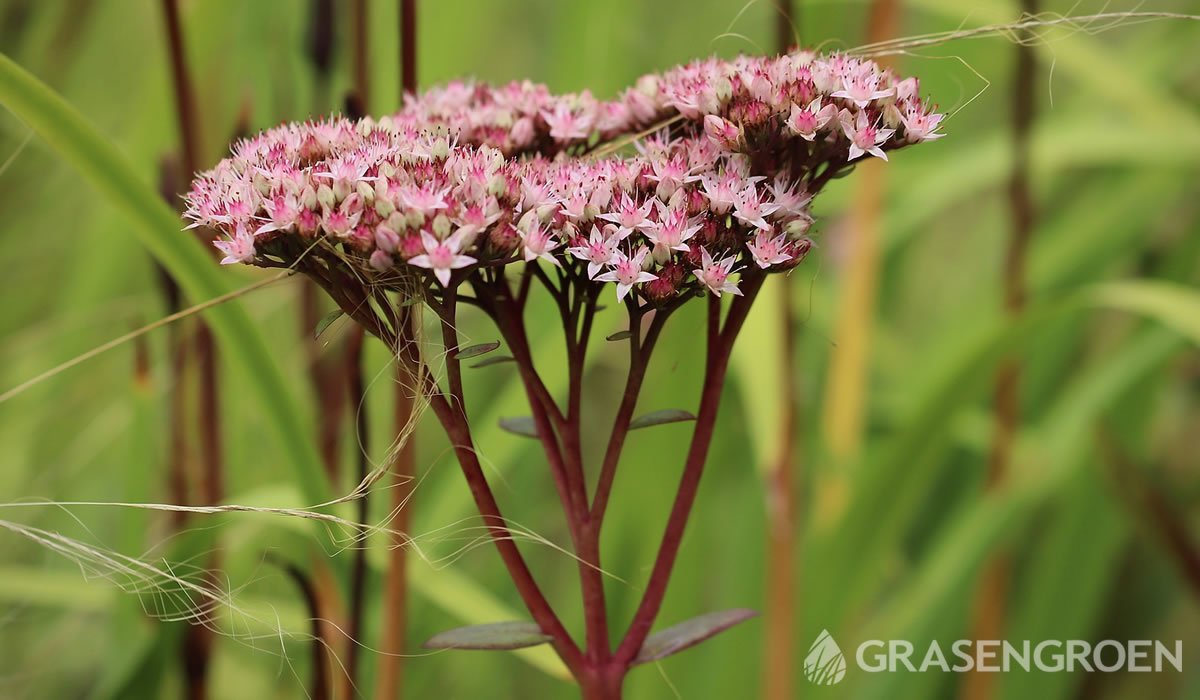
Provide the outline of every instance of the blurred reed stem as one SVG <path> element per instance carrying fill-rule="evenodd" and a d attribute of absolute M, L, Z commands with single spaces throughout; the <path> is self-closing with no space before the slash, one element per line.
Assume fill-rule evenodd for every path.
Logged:
<path fill-rule="evenodd" d="M 847 495 L 847 477 L 845 469 L 860 453 L 864 435 L 864 419 L 870 371 L 869 352 L 880 272 L 880 224 L 886 181 L 882 162 L 865 156 L 858 165 L 857 187 L 845 242 L 841 254 L 844 261 L 843 281 L 833 336 L 835 344 L 831 353 L 823 414 L 825 443 L 834 468 L 819 484 L 817 502 L 820 506 L 819 519 L 826 522 L 834 518 L 844 509 Z M 866 33 L 868 44 L 897 36 L 900 7 L 898 0 L 874 0 L 870 8 Z M 887 68 L 891 62 L 881 58 L 879 63 Z"/>
<path fill-rule="evenodd" d="M 223 445 L 220 421 L 221 400 L 215 339 L 205 322 L 196 320 L 192 337 L 176 337 L 177 345 L 171 352 L 177 359 L 176 369 L 182 369 L 184 343 L 192 342 L 198 384 L 197 405 L 199 474 L 194 489 L 189 488 L 190 502 L 208 505 L 220 503 L 224 496 L 223 477 Z M 202 148 L 195 93 L 189 70 L 178 0 L 163 0 L 162 7 L 170 62 L 171 78 L 184 177 L 176 183 L 176 191 L 181 193 L 187 180 L 197 172 Z M 187 697 L 197 700 L 209 697 L 208 674 L 214 640 L 213 631 L 202 625 L 192 625 L 185 633 L 181 649 Z M 215 586 L 219 561 L 215 553 L 208 558 L 206 579 Z M 177 438 L 182 439 L 183 424 L 175 422 L 171 431 L 181 431 Z M 175 377 L 175 392 L 179 392 L 183 373 Z M 175 407 L 181 410 L 182 402 L 177 395 Z M 178 299 L 177 292 L 168 292 L 168 297 Z M 198 235 L 206 239 L 203 229 L 198 229 Z M 183 443 L 174 443 L 173 453 Z M 178 421 L 181 416 L 177 413 L 173 416 Z"/>
<path fill-rule="evenodd" d="M 392 466 L 392 528 L 395 533 L 389 547 L 389 562 L 384 584 L 383 619 L 377 667 L 376 699 L 393 700 L 403 697 L 405 660 L 407 650 L 408 598 L 407 534 L 412 522 L 412 500 L 416 482 L 416 421 L 418 416 L 416 399 L 419 395 L 419 367 L 411 361 L 406 347 L 416 342 L 416 328 L 419 318 L 412 313 L 413 306 L 405 306 L 397 310 L 397 325 L 398 343 L 404 345 L 393 350 L 396 363 L 396 377 L 394 395 L 394 424 L 398 441 Z M 400 0 L 399 25 L 399 53 L 401 81 L 401 102 L 405 94 L 414 94 L 417 89 L 417 25 L 416 0 Z"/>
<path fill-rule="evenodd" d="M 797 331 L 793 296 L 794 290 L 790 275 L 781 275 L 773 282 L 778 296 L 780 363 L 777 401 L 779 412 L 778 442 L 766 457 L 769 462 L 765 471 L 766 527 L 767 532 L 765 585 L 766 611 L 764 618 L 764 685 L 763 696 L 765 700 L 792 700 L 797 697 L 795 679 L 796 659 L 797 601 L 799 597 L 797 569 L 799 558 L 798 515 L 799 481 L 796 477 L 796 433 L 800 408 L 795 367 L 795 335 Z M 775 16 L 776 51 L 785 54 L 798 40 L 799 31 L 795 17 L 793 0 L 778 0 Z"/>
<path fill-rule="evenodd" d="M 1016 60 L 1014 84 L 1011 103 L 1013 165 L 1008 184 L 1010 228 L 1005 255 L 1002 280 L 1005 314 L 1019 317 L 1026 305 L 1026 272 L 1027 254 L 1035 223 L 1035 215 L 1030 181 L 1031 133 L 1035 112 L 1036 60 L 1033 47 L 1019 41 L 1015 48 Z M 1017 358 L 1008 357 L 1001 362 L 994 381 L 992 442 L 989 452 L 985 489 L 991 491 L 1000 487 L 1010 469 L 1016 434 L 1020 423 L 1020 385 L 1022 370 Z M 983 565 L 972 614 L 972 636 L 976 639 L 1002 639 L 1004 630 L 1012 567 L 1011 556 L 1007 551 L 998 550 Z M 987 700 L 995 695 L 996 674 L 973 672 L 964 679 L 960 695 L 966 700 Z M 1038 13 L 1038 0 L 1021 0 L 1022 12 L 1029 17 Z"/>
<path fill-rule="evenodd" d="M 360 675 L 360 651 L 363 647 L 368 542 L 364 541 L 354 549 L 347 599 L 347 626 L 345 632 L 345 665 L 339 697 L 350 699 L 358 694 Z M 356 485 L 365 481 L 369 467 L 368 407 L 365 400 L 364 353 L 365 330 L 357 323 L 352 330 L 345 346 L 342 360 L 348 384 L 348 407 L 355 419 L 351 422 L 357 438 L 351 441 L 355 450 L 357 466 Z M 370 114 L 370 93 L 368 6 L 367 0 L 354 0 L 351 9 L 352 33 L 350 47 L 352 54 L 353 92 L 346 100 L 348 116 L 355 120 Z M 356 503 L 356 517 L 359 523 L 367 523 L 370 514 L 369 489 L 359 494 Z"/>

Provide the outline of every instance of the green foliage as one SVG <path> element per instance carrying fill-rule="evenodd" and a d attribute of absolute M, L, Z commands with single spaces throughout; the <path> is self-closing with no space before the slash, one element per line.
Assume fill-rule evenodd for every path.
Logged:
<path fill-rule="evenodd" d="M 970 635 L 980 568 L 1002 552 L 1014 570 L 1004 633 L 1009 639 L 1183 638 L 1186 650 L 1198 645 L 1195 598 L 1151 523 L 1113 482 L 1107 442 L 1120 446 L 1140 479 L 1158 488 L 1197 542 L 1194 432 L 1200 406 L 1194 380 L 1200 337 L 1200 231 L 1194 199 L 1200 144 L 1193 65 L 1179 59 L 1196 43 L 1193 25 L 1159 21 L 1092 35 L 1058 33 L 1042 48 L 1032 164 L 1039 222 L 1028 253 L 1029 311 L 1015 320 L 1002 315 L 1000 280 L 1008 221 L 1010 43 L 1000 39 L 962 41 L 896 58 L 953 115 L 941 142 L 895 156 L 885 169 L 879 290 L 866 385 L 864 449 L 859 457 L 836 462 L 824 441 L 826 382 L 847 265 L 842 236 L 853 223 L 861 169 L 818 199 L 817 248 L 786 287 L 800 315 L 794 359 L 802 405 L 793 443 L 801 493 L 795 667 L 824 628 L 849 656 L 863 639 L 951 640 Z M 195 304 L 253 280 L 217 265 L 151 185 L 178 141 L 157 3 L 18 3 L 0 6 L 0 199 L 5 276 L 0 285 L 0 391 L 165 313 L 155 264 L 168 270 Z M 388 622 L 379 603 L 391 543 L 382 532 L 356 533 L 315 521 L 261 513 L 192 515 L 188 536 L 172 537 L 166 513 L 131 508 L 24 505 L 0 507 L 0 518 L 135 558 L 187 580 L 215 549 L 231 596 L 216 612 L 213 697 L 302 697 L 309 673 L 309 613 L 295 589 L 264 557 L 301 563 L 326 558 L 340 580 L 359 544 L 368 548 L 367 647 Z M 495 81 L 525 78 L 609 96 L 644 72 L 707 54 L 768 50 L 774 37 L 772 3 L 494 2 L 421 2 L 420 81 L 425 85 L 467 75 Z M 0 695 L 7 697 L 178 697 L 182 623 L 151 621 L 148 614 L 186 610 L 170 591 L 122 592 L 112 571 L 76 564 L 8 530 L 0 530 Z M 0 501 L 167 502 L 168 355 L 161 330 L 146 338 L 147 371 L 136 375 L 133 345 L 118 348 L 0 405 Z M 203 312 L 219 341 L 228 502 L 267 508 L 307 508 L 353 489 L 350 475 L 331 484 L 320 463 L 304 343 L 335 347 L 344 335 L 332 314 L 316 328 L 299 326 L 295 278 Z M 766 480 L 785 432 L 778 415 L 781 281 L 765 288 L 740 340 L 706 474 L 658 629 L 713 609 L 764 608 Z M 252 130 L 334 109 L 350 84 L 349 25 L 338 2 L 338 51 L 327 83 L 319 80 L 305 52 L 307 2 L 216 0 L 181 4 L 199 96 L 204 166 L 221 156 L 243 110 Z M 459 331 L 470 366 L 499 369 L 464 373 L 476 447 L 535 572 L 564 621 L 580 633 L 579 589 L 552 486 L 529 418 L 524 390 L 484 319 L 467 317 Z M 413 501 L 410 646 L 451 627 L 527 617 L 483 531 L 443 435 L 427 417 L 418 428 L 418 487 Z M 629 434 L 603 547 L 614 621 L 632 615 L 676 485 L 688 428 L 687 423 Z M 495 655 L 450 651 L 407 659 L 408 697 L 575 697 L 552 650 L 543 645 Z M 693 698 L 761 696 L 764 618 L 630 674 L 629 698 Z M 648 426 L 689 418 L 698 397 L 703 313 L 693 306 L 676 312 L 659 342 L 637 413 Z M 584 452 L 596 464 L 624 379 L 628 333 L 623 309 L 607 297 L 587 359 Z M 1146 674 L 1108 678 L 1032 673 L 1003 676 L 997 698 L 1194 698 L 1195 678 Z M 1009 480 L 999 489 L 983 488 L 992 440 L 994 372 L 1005 357 L 1022 361 L 1021 416 Z M 863 674 L 851 661 L 844 682 L 829 688 L 801 684 L 803 697 L 922 698 L 956 696 L 962 677 L 937 673 Z M 384 112 L 398 101 L 396 3 L 370 0 L 372 112 Z M 1015 18 L 1012 2 L 904 2 L 903 32 L 913 35 Z M 394 436 L 390 358 L 384 347 L 368 346 L 367 454 L 383 466 Z M 805 42 L 861 43 L 867 5 L 800 3 Z M 528 316 L 530 343 L 549 391 L 561 397 L 568 382 L 556 312 L 536 298 Z M 379 481 L 372 494 L 370 523 L 386 522 L 391 492 Z M 347 415 L 341 457 L 349 464 L 359 447 Z M 1101 8 L 1055 1 L 1045 11 L 1087 13 Z M 362 681 L 370 689 L 378 659 L 366 648 Z M 669 647 L 694 638 L 694 626 L 658 639 Z M 353 505 L 339 503 L 324 512 L 353 519 Z M 1181 0 L 1151 8 L 1195 11 Z"/>

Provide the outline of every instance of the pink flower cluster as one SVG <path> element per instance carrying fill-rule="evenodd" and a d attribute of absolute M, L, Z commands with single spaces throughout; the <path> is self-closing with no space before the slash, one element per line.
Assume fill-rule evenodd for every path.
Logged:
<path fill-rule="evenodd" d="M 518 82 L 500 88 L 454 83 L 411 99 L 396 115 L 353 122 L 343 119 L 285 125 L 235 144 L 233 155 L 197 178 L 188 197 L 187 217 L 222 233 L 216 243 L 228 263 L 289 266 L 313 250 L 353 262 L 383 283 L 421 275 L 449 288 L 481 266 L 519 262 L 568 267 L 596 283 L 614 282 L 619 300 L 632 293 L 656 304 L 696 291 L 739 294 L 735 275 L 748 269 L 785 270 L 799 263 L 809 249 L 810 197 L 829 179 L 865 153 L 885 158 L 888 150 L 937 137 L 940 119 L 918 98 L 916 79 L 898 80 L 869 61 L 800 53 L 768 58 L 707 59 L 644 78 L 614 101 L 600 102 L 588 94 L 553 96 L 542 86 Z M 588 157 L 594 146 L 664 121 L 671 123 L 638 145 L 636 156 Z"/>

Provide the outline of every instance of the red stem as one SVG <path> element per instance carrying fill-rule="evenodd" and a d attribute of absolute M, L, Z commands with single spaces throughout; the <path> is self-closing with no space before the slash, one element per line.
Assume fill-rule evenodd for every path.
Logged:
<path fill-rule="evenodd" d="M 698 488 L 711 442 L 732 346 L 763 280 L 763 274 L 742 277 L 743 296 L 734 299 L 723 328 L 720 327 L 720 302 L 715 298 L 709 298 L 708 349 L 704 382 L 696 423 L 679 487 L 667 523 L 662 541 L 647 586 L 629 629 L 614 655 L 614 663 L 627 668 L 637 656 L 660 610 Z"/>
<path fill-rule="evenodd" d="M 599 531 L 604 519 L 624 443 L 632 419 L 653 348 L 671 310 L 663 309 L 657 311 L 644 339 L 640 336 L 641 313 L 631 309 L 630 322 L 630 354 L 628 375 L 621 402 L 617 411 L 602 465 L 591 507 L 591 516 Z"/>
<path fill-rule="evenodd" d="M 416 12 L 416 0 L 400 0 L 400 28 L 401 42 L 400 46 L 401 58 L 401 88 L 402 94 L 415 94 L 417 83 L 417 66 L 416 55 L 417 51 Z"/>
<path fill-rule="evenodd" d="M 553 638 L 553 646 L 572 673 L 578 676 L 586 665 L 583 656 L 540 589 L 512 537 L 477 456 L 463 406 L 461 382 L 452 379 L 461 372 L 459 361 L 451 350 L 447 355 L 448 370 L 458 393 L 446 397 L 426 370 L 421 373 L 422 392 L 429 397 L 429 403 L 448 436 L 479 512 L 514 584 L 534 619 L 545 633 Z M 443 322 L 443 332 L 447 349 L 457 346 L 453 321 L 455 308 L 451 292 L 448 304 L 438 310 Z M 403 347 L 416 367 L 420 361 L 419 351 L 414 343 Z M 395 338 L 383 337 L 395 348 Z"/>

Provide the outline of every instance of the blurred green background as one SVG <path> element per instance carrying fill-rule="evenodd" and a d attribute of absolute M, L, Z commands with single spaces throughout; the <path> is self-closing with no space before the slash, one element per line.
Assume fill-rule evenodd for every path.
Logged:
<path fill-rule="evenodd" d="M 779 456 L 783 294 L 796 309 L 793 368 L 798 396 L 791 475 L 798 515 L 790 561 L 775 551 L 776 564 L 794 569 L 793 674 L 797 697 L 965 698 L 963 674 L 850 672 L 832 689 L 808 685 L 799 670 L 808 645 L 826 628 L 848 652 L 864 639 L 953 640 L 973 634 L 980 571 L 1003 556 L 1011 573 L 1001 629 L 1004 639 L 1182 639 L 1186 666 L 1183 674 L 1003 674 L 989 693 L 995 698 L 1199 698 L 1200 469 L 1200 300 L 1200 69 L 1195 21 L 1136 23 L 1100 34 L 1056 31 L 1039 44 L 1032 171 L 1037 221 L 1027 260 L 1030 320 L 1014 326 L 1003 319 L 1002 273 L 1009 222 L 1013 44 L 999 37 L 956 41 L 895 58 L 951 116 L 944 140 L 897 154 L 878 174 L 884 205 L 872 215 L 864 177 L 842 179 L 818 200 L 817 251 L 788 281 L 771 280 L 740 343 L 701 493 L 659 623 L 667 624 L 720 608 L 765 606 L 768 531 L 779 486 L 766 475 Z M 166 313 L 151 257 L 130 233 L 131 220 L 21 120 L 0 113 L 0 391 Z M 606 98 L 646 73 L 700 56 L 773 51 L 777 11 L 771 2 L 501 1 L 419 1 L 419 81 L 422 87 L 465 75 L 496 82 L 529 77 L 561 92 L 589 89 Z M 142 609 L 177 615 L 179 595 L 138 597 L 104 578 L 128 581 L 129 562 L 87 567 L 6 527 L 0 530 L 0 698 L 179 697 L 181 622 L 154 622 Z M 162 330 L 148 336 L 149 375 L 135 382 L 135 344 L 126 344 L 0 404 L 0 501 L 167 501 L 166 422 L 170 359 Z M 157 1 L 0 1 L 0 50 L 62 95 L 155 186 L 163 157 L 179 152 L 162 12 Z M 221 158 L 240 118 L 255 129 L 336 109 L 352 83 L 350 2 L 335 2 L 333 66 L 322 89 L 306 47 L 311 4 L 298 1 L 193 0 L 182 4 L 185 41 L 197 91 L 203 168 Z M 237 513 L 190 519 L 203 549 L 216 548 L 233 605 L 210 610 L 216 628 L 211 698 L 303 697 L 309 675 L 308 613 L 296 588 L 270 556 L 306 565 L 323 551 L 347 560 L 310 520 Z M 409 647 L 450 626 L 520 616 L 521 605 L 490 545 L 475 547 L 468 493 L 434 420 L 421 424 L 413 529 L 430 564 L 413 557 Z M 615 620 L 628 620 L 655 552 L 689 432 L 676 424 L 634 434 L 628 443 L 606 532 L 605 559 Z M 526 413 L 517 376 L 501 368 L 469 373 L 477 438 L 508 516 L 559 546 L 568 542 L 537 444 L 495 429 L 496 417 Z M 222 361 L 227 502 L 296 508 L 308 504 L 241 366 Z M 761 617 L 629 678 L 628 698 L 739 698 L 763 696 L 766 625 Z M 168 515 L 113 507 L 0 507 L 0 520 L 52 532 L 181 573 L 209 561 L 171 530 Z M 417 656 L 406 662 L 406 697 L 575 697 L 544 649 L 524 654 L 456 652 Z M 279 397 L 315 424 L 297 310 L 298 281 L 289 279 L 237 300 L 257 325 L 291 387 Z M 639 409 L 693 408 L 699 392 L 698 309 L 690 308 L 669 323 Z M 1004 0 L 900 2 L 895 35 L 904 36 L 1014 20 L 1020 8 Z M 1008 480 L 984 486 L 993 435 L 992 385 L 1004 350 L 1021 361 L 1020 421 Z M 370 112 L 385 113 L 398 104 L 399 76 L 396 2 L 369 0 Z M 865 44 L 870 3 L 794 1 L 802 41 L 829 50 Z M 383 461 L 392 436 L 387 352 L 371 343 L 367 357 L 370 456 Z M 565 620 L 580 620 L 575 564 L 549 546 L 523 547 Z M 624 375 L 625 352 L 600 342 L 588 359 L 589 409 L 605 427 Z M 378 592 L 387 553 L 375 536 L 359 689 L 370 698 L 382 617 Z M 565 384 L 556 319 L 530 322 L 549 383 Z M 1063 0 L 1041 9 L 1077 14 L 1130 8 Z M 1142 10 L 1199 11 L 1194 2 L 1163 0 Z M 221 270 L 230 288 L 259 279 L 253 271 Z M 465 334 L 480 343 L 497 337 L 484 323 L 468 322 Z M 623 327 L 615 309 L 600 318 L 602 336 Z M 322 339 L 332 353 L 348 332 L 338 323 Z M 386 516 L 388 496 L 372 497 L 372 523 Z M 1132 279 L 1138 284 L 1095 293 L 1097 283 Z M 346 459 L 357 444 L 347 418 Z M 876 240 L 878 265 L 860 245 Z"/>

